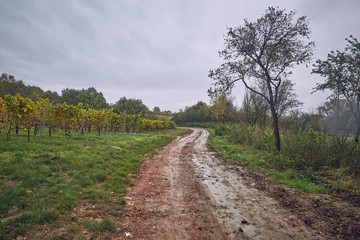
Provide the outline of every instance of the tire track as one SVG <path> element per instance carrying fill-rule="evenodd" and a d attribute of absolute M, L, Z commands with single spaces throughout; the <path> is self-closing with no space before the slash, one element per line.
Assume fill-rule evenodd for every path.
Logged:
<path fill-rule="evenodd" d="M 305 224 L 289 211 L 282 208 L 276 200 L 267 196 L 266 194 L 246 184 L 244 180 L 241 176 L 243 171 L 242 167 L 234 166 L 228 166 L 215 157 L 213 153 L 209 152 L 206 145 L 209 134 L 206 130 L 196 129 L 200 133 L 195 141 L 192 158 L 193 163 L 197 173 L 197 177 L 201 180 L 215 207 L 215 212 L 230 239 L 325 239 L 320 233 L 308 228 Z"/>

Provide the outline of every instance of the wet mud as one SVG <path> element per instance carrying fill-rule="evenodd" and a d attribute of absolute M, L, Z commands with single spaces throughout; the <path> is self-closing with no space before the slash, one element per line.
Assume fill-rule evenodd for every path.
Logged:
<path fill-rule="evenodd" d="M 356 239 L 358 229 L 356 224 L 358 212 L 353 213 L 352 221 L 348 222 L 351 229 L 350 234 L 345 235 L 338 231 L 331 232 L 335 225 L 331 220 L 327 222 L 326 218 L 317 219 L 318 213 L 311 206 L 315 197 L 302 194 L 297 196 L 297 192 L 291 189 L 273 184 L 270 180 L 256 173 L 251 173 L 239 166 L 235 166 L 228 161 L 219 159 L 207 147 L 208 131 L 200 129 L 192 129 L 190 134 L 176 139 L 172 143 L 161 149 L 153 157 L 146 160 L 133 187 L 129 191 L 124 217 L 121 223 L 120 232 L 114 235 L 112 239 L 258 239 Z M 329 206 L 319 200 L 323 206 Z"/>

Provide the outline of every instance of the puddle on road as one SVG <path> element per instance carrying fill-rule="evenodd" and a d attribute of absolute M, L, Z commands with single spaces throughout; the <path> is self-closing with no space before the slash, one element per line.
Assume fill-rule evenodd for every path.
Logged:
<path fill-rule="evenodd" d="M 225 176 L 220 179 L 219 175 L 214 172 L 212 168 L 203 161 L 198 158 L 194 153 L 192 156 L 192 161 L 196 166 L 198 176 L 207 187 L 209 192 L 215 203 L 218 207 L 217 214 L 219 215 L 227 229 L 229 235 L 235 237 L 240 234 L 240 235 L 244 235 L 251 239 L 258 240 L 265 239 L 261 235 L 260 230 L 255 227 L 251 222 L 242 215 L 240 213 L 237 209 L 238 207 L 237 203 L 238 197 L 235 191 L 229 187 L 229 181 Z M 202 157 L 208 157 L 207 155 Z"/>

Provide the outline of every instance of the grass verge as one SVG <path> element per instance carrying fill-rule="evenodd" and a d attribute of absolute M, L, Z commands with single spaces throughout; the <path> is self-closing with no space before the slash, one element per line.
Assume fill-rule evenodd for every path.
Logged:
<path fill-rule="evenodd" d="M 271 155 L 264 151 L 252 149 L 252 148 L 235 143 L 225 136 L 215 136 L 215 133 L 213 129 L 208 129 L 211 134 L 208 142 L 209 146 L 215 150 L 218 154 L 221 157 L 229 159 L 240 165 L 246 166 L 254 170 L 261 172 L 266 175 L 271 177 L 275 182 L 297 188 L 309 193 L 324 193 L 328 191 L 328 189 L 320 183 L 318 178 L 310 173 L 299 172 L 293 169 L 289 168 L 290 164 L 289 160 L 280 155 Z"/>
<path fill-rule="evenodd" d="M 13 239 L 20 235 L 27 236 L 44 228 L 48 230 L 53 229 L 63 228 L 62 237 L 80 239 L 84 238 L 82 229 L 87 229 L 95 239 L 101 232 L 110 232 L 116 230 L 116 225 L 110 218 L 96 219 L 93 212 L 86 210 L 83 214 L 78 206 L 91 206 L 99 211 L 106 210 L 117 212 L 121 211 L 125 203 L 124 196 L 145 156 L 150 155 L 154 150 L 167 144 L 177 136 L 183 134 L 186 130 L 178 129 L 153 133 L 139 134 L 128 134 L 124 133 L 103 135 L 72 133 L 72 137 L 63 136 L 62 132 L 49 137 L 43 137 L 41 142 L 34 140 L 27 143 L 26 132 L 21 132 L 10 140 L 5 140 L 5 136 L 0 136 L 0 239 Z"/>

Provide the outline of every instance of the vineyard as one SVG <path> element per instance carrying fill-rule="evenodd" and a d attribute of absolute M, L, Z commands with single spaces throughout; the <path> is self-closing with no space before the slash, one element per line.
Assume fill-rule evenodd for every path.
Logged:
<path fill-rule="evenodd" d="M 29 142 L 31 137 L 31 131 L 36 135 L 41 136 L 46 126 L 50 138 L 55 130 L 63 130 L 65 135 L 70 136 L 71 131 L 76 131 L 81 133 L 95 131 L 100 135 L 103 132 L 112 132 L 116 133 L 121 131 L 130 132 L 145 132 L 162 130 L 167 129 L 172 129 L 176 127 L 175 123 L 170 118 L 158 120 L 147 119 L 143 114 L 128 114 L 125 112 L 118 114 L 111 109 L 91 109 L 81 103 L 75 105 L 67 104 L 66 102 L 62 103 L 51 104 L 49 99 L 45 98 L 40 98 L 36 101 L 18 94 L 14 96 L 8 95 L 0 99 L 0 125 L 1 129 L 6 129 L 7 133 L 5 138 L 10 139 L 13 131 L 18 134 L 19 128 L 27 130 L 27 137 Z"/>
<path fill-rule="evenodd" d="M 124 112 L 117 114 L 112 108 L 94 109 L 82 104 L 54 103 L 46 98 L 31 99 L 18 94 L 0 97 L 0 239 L 13 239 L 28 235 L 32 239 L 96 239 L 105 236 L 109 237 L 118 227 L 115 220 L 121 215 L 125 202 L 125 195 L 145 157 L 186 131 L 182 129 L 177 129 L 170 116 L 146 113 L 142 114 L 128 114 Z M 52 231 L 51 236 L 45 234 Z"/>

